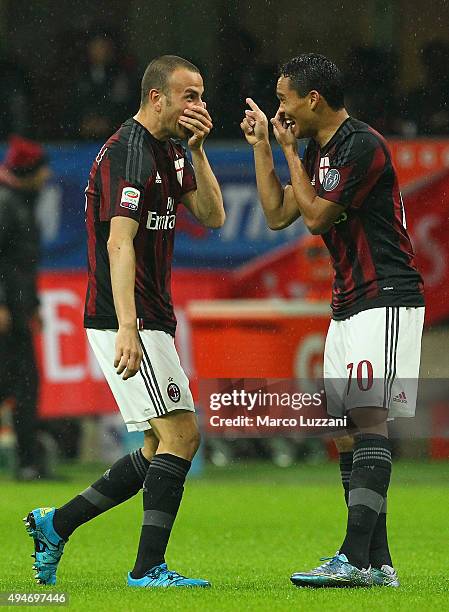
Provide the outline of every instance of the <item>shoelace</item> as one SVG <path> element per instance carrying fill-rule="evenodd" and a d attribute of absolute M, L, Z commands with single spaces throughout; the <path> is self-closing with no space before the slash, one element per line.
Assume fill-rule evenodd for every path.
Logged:
<path fill-rule="evenodd" d="M 152 570 L 146 573 L 147 576 L 154 579 L 160 578 L 159 577 L 163 570 L 162 568 L 158 566 Z"/>
<path fill-rule="evenodd" d="M 324 570 L 330 568 L 338 563 L 342 563 L 342 562 L 338 557 L 338 555 L 333 555 L 335 556 L 329 557 L 320 558 L 320 561 L 326 561 L 326 563 L 324 563 L 315 569 L 320 570 Z"/>
<path fill-rule="evenodd" d="M 174 571 L 171 571 L 167 569 L 159 567 L 158 567 L 153 570 L 152 571 L 147 573 L 147 576 L 153 579 L 158 579 L 162 573 L 167 572 L 167 576 L 169 580 L 172 580 L 182 578 L 186 578 Z"/>

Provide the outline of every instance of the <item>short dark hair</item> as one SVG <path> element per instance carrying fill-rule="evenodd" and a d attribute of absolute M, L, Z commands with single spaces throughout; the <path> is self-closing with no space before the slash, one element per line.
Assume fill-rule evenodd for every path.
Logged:
<path fill-rule="evenodd" d="M 291 59 L 280 67 L 279 74 L 284 77 L 289 77 L 291 80 L 291 87 L 297 92 L 299 96 L 304 97 L 312 90 L 318 91 L 325 99 L 328 105 L 334 110 L 339 110 L 344 107 L 344 93 L 343 76 L 340 70 L 334 62 L 322 55 L 310 53 L 305 53 Z"/>
<path fill-rule="evenodd" d="M 147 101 L 150 89 L 156 89 L 161 90 L 164 94 L 168 94 L 167 86 L 169 76 L 178 68 L 184 68 L 192 72 L 201 73 L 195 65 L 183 58 L 172 55 L 165 55 L 151 61 L 147 67 L 144 73 L 141 84 L 141 103 L 142 107 Z"/>

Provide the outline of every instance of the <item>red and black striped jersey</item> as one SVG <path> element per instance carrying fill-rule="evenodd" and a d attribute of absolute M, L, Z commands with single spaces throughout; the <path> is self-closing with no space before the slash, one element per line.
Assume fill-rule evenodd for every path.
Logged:
<path fill-rule="evenodd" d="M 171 270 L 177 209 L 182 200 L 182 195 L 197 188 L 193 168 L 182 146 L 171 140 L 163 142 L 158 140 L 138 122 L 131 117 L 120 128 L 102 147 L 92 165 L 86 190 L 86 216 L 88 259 L 88 283 L 84 316 L 85 328 L 118 329 L 118 323 L 114 306 L 107 246 L 111 217 L 120 216 L 134 219 L 139 225 L 134 241 L 136 261 L 135 296 L 137 323 L 140 328 L 161 330 L 174 335 L 176 324 L 171 295 Z"/>
<path fill-rule="evenodd" d="M 335 274 L 333 284 L 332 307 L 333 319 L 341 320 L 367 309 L 386 306 L 424 306 L 423 282 L 415 264 L 413 248 L 406 227 L 404 208 L 397 177 L 389 149 L 384 138 L 367 124 L 350 117 L 342 124 L 329 142 L 322 149 L 312 138 L 305 151 L 303 162 L 307 172 L 319 196 L 344 207 L 340 216 L 331 228 L 322 237 L 330 252 Z"/>

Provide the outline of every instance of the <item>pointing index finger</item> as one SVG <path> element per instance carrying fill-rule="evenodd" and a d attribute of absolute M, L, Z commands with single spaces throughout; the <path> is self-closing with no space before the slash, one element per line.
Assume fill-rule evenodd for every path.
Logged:
<path fill-rule="evenodd" d="M 261 110 L 252 98 L 246 98 L 246 102 L 250 107 L 252 110 L 261 112 Z"/>

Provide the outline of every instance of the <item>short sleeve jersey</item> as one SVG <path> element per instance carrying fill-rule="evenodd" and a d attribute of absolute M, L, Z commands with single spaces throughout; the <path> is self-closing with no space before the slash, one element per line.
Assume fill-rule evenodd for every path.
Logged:
<path fill-rule="evenodd" d="M 135 297 L 137 318 L 136 325 L 141 329 L 156 329 L 175 335 L 176 324 L 171 295 L 171 270 L 177 209 L 185 193 L 197 189 L 193 168 L 182 146 L 171 140 L 163 142 L 158 140 L 136 120 L 130 118 L 102 147 L 92 165 L 86 190 L 86 218 L 88 257 L 88 283 L 84 316 L 85 328 L 118 329 L 118 323 L 114 306 L 107 246 L 110 230 L 110 220 L 116 216 L 132 218 L 139 224 L 134 241 L 136 260 Z"/>
<path fill-rule="evenodd" d="M 342 206 L 342 213 L 332 227 L 322 237 L 330 252 L 335 274 L 333 283 L 332 310 L 334 319 L 344 319 L 363 310 L 385 306 L 424 306 L 422 278 L 417 270 L 412 246 L 406 227 L 404 207 L 389 149 L 383 137 L 368 125 L 349 117 L 340 127 L 329 142 L 321 149 L 315 140 L 310 140 L 302 160 L 318 196 Z"/>

